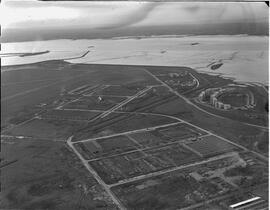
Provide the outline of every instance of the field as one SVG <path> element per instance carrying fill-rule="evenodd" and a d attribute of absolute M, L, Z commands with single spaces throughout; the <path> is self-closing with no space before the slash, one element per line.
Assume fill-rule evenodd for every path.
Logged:
<path fill-rule="evenodd" d="M 192 162 L 200 159 L 201 158 L 177 144 L 174 144 L 169 146 L 151 149 L 144 150 L 140 150 L 131 153 L 119 155 L 113 157 L 107 158 L 103 158 L 99 160 L 95 160 L 88 163 L 97 171 L 97 172 L 107 184 L 115 183 L 122 180 L 127 179 L 146 174 L 153 172 L 162 170 L 174 167 Z"/>
<path fill-rule="evenodd" d="M 205 135 L 206 133 L 190 126 L 186 124 L 181 123 L 177 125 L 167 126 L 164 128 L 160 128 L 150 131 L 145 131 L 105 138 L 105 137 L 89 140 L 84 142 L 80 142 L 73 144 L 76 148 L 85 159 L 90 161 L 89 163 L 107 184 L 111 184 L 119 181 L 154 172 L 183 165 L 201 160 L 201 156 L 193 152 L 192 150 L 181 145 L 176 141 L 184 140 L 190 137 Z M 134 167 L 128 167 L 128 164 L 132 165 Z M 178 132 L 171 132 L 174 130 Z"/>
<path fill-rule="evenodd" d="M 1 168 L 1 209 L 26 209 L 30 210 L 61 209 L 69 210 L 80 209 L 110 209 L 114 210 L 118 209 L 107 194 L 91 175 L 87 171 L 73 152 L 62 142 L 46 141 L 38 139 L 26 140 L 21 139 L 19 140 L 7 140 L 1 142 L 1 162 L 4 160 L 9 161 L 16 160 L 18 161 Z"/>
<path fill-rule="evenodd" d="M 267 183 L 267 178 L 268 174 L 264 164 L 256 159 L 249 153 L 241 154 L 233 153 L 226 157 L 219 157 L 218 159 L 210 161 L 206 163 L 188 167 L 184 169 L 177 170 L 159 175 L 143 178 L 125 183 L 120 183 L 112 187 L 113 192 L 116 194 L 128 209 L 170 209 L 170 210 L 183 208 L 194 204 L 198 204 L 197 209 L 204 209 L 205 203 L 211 199 L 216 199 L 217 203 L 208 203 L 210 209 L 224 209 L 224 206 L 228 206 L 228 202 L 226 205 L 222 204 L 227 198 L 232 197 L 242 199 L 239 197 L 253 194 L 258 195 L 258 191 L 262 185 Z M 241 184 L 243 188 L 239 189 L 236 185 Z M 232 200 L 229 204 L 234 202 Z"/>
<path fill-rule="evenodd" d="M 193 139 L 206 134 L 207 133 L 203 131 L 184 123 L 180 123 L 180 124 L 169 126 L 163 128 L 159 128 L 154 131 L 145 132 L 141 132 L 128 135 L 137 142 L 144 147 L 150 147 L 162 145 L 170 143 L 177 141 L 186 141 L 189 139 Z"/>
<path fill-rule="evenodd" d="M 43 119 L 47 119 L 64 120 L 70 120 L 79 121 L 90 120 L 99 115 L 101 113 L 97 112 L 86 111 L 68 110 L 58 110 L 54 109 L 54 110 L 47 111 L 47 112 L 41 115 L 42 120 Z"/>
<path fill-rule="evenodd" d="M 174 101 L 176 98 L 176 96 L 169 92 L 166 88 L 161 86 L 162 87 L 155 87 L 148 91 L 144 94 L 137 98 L 136 98 L 125 105 L 120 109 L 123 111 L 148 111 L 153 107 L 166 103 L 169 101 Z"/>
<path fill-rule="evenodd" d="M 105 138 L 89 141 L 83 143 L 79 143 L 75 144 L 75 147 L 81 151 L 81 153 L 85 158 L 86 159 L 92 159 L 96 158 L 105 157 L 112 155 L 137 149 L 138 145 L 132 141 L 127 137 L 122 135 L 115 137 Z"/>
<path fill-rule="evenodd" d="M 123 66 L 99 65 L 72 64 L 62 61 L 53 60 L 55 61 L 46 61 L 37 63 L 14 66 L 3 67 L 1 75 L 1 89 L 4 88 L 1 92 L 5 95 L 6 99 L 1 99 L 1 125 L 7 124 L 10 117 L 26 108 L 31 108 L 37 104 L 41 103 L 45 103 L 49 100 L 55 100 L 59 98 L 62 91 L 69 91 L 84 85 L 94 86 L 95 85 L 133 85 L 135 84 L 140 86 L 149 85 L 155 85 L 158 83 L 149 75 L 142 71 L 135 71 L 136 67 L 129 67 L 129 71 Z M 17 84 L 23 83 L 25 87 Z"/>
<path fill-rule="evenodd" d="M 143 147 L 149 147 L 158 146 L 164 143 L 164 138 L 160 137 L 157 135 L 154 134 L 157 133 L 153 131 L 149 131 L 147 132 L 142 132 L 130 134 L 128 136 L 133 139 L 141 145 L 143 145 Z"/>
<path fill-rule="evenodd" d="M 203 88 L 219 85 L 225 85 L 232 80 L 198 73 L 193 69 L 182 67 L 165 67 L 71 64 L 61 61 L 49 61 L 36 64 L 8 67 L 12 69 L 23 68 L 16 78 L 16 72 L 5 72 L 5 97 L 1 103 L 5 105 L 2 112 L 10 106 L 15 106 L 17 110 L 6 114 L 5 118 L 9 127 L 1 133 L 3 135 L 1 141 L 5 143 L 3 161 L 10 165 L 0 165 L 6 169 L 4 176 L 9 180 L 4 189 L 4 208 L 45 209 L 116 209 L 111 199 L 120 201 L 128 209 L 176 209 L 199 203 L 217 197 L 244 189 L 244 184 L 254 187 L 267 181 L 266 158 L 261 153 L 267 154 L 268 131 L 263 128 L 248 125 L 236 120 L 229 119 L 230 116 L 223 117 L 212 115 L 192 105 L 191 101 Z M 153 73 L 172 87 L 176 84 L 186 86 L 185 99 L 157 80 L 151 73 Z M 246 146 L 245 151 L 230 143 L 230 141 Z M 253 87 L 264 98 L 263 89 Z M 39 73 L 47 80 L 37 82 L 40 78 Z M 137 97 L 137 93 L 142 90 L 146 92 Z M 36 95 L 42 100 L 30 99 Z M 78 70 L 78 75 L 74 75 L 74 69 Z M 46 70 L 52 76 L 45 76 Z M 194 86 L 196 78 L 200 83 Z M 55 85 L 47 82 L 54 82 L 53 77 L 56 81 Z M 265 99 L 261 100 L 259 110 Z M 176 91 L 183 93 L 177 86 Z M 23 71 L 27 72 L 24 79 Z M 20 82 L 27 80 L 25 85 Z M 219 135 L 227 139 L 222 139 Z"/>
<path fill-rule="evenodd" d="M 177 123 L 176 119 L 172 119 L 167 117 L 154 115 L 133 114 L 126 114 L 122 113 L 120 114 L 116 113 L 112 113 L 106 117 L 99 119 L 94 122 L 90 122 L 87 127 L 83 128 L 74 135 L 73 141 L 79 141 L 77 140 L 87 139 L 91 138 L 104 136 L 112 134 L 126 132 L 139 129 L 144 129 L 150 127 L 158 126 L 173 123 Z"/>
<path fill-rule="evenodd" d="M 187 124 L 183 123 L 184 124 L 178 124 L 180 125 L 173 126 L 166 128 L 160 129 L 159 132 L 166 136 L 170 137 L 171 138 L 181 139 L 193 137 L 199 137 L 199 136 L 207 134 L 207 133 L 197 128 L 191 126 Z"/>
<path fill-rule="evenodd" d="M 215 185 L 210 186 L 210 184 L 200 183 L 186 173 L 178 173 L 168 174 L 154 177 L 126 184 L 116 186 L 112 188 L 113 191 L 128 208 L 134 210 L 147 209 L 151 209 L 164 210 L 162 209 L 171 210 L 176 209 L 187 206 L 195 202 L 194 201 L 198 202 L 203 200 L 200 194 L 207 194 L 208 192 L 208 197 L 215 195 L 219 191 Z M 194 193 L 197 189 L 197 195 Z"/>
<path fill-rule="evenodd" d="M 88 110 L 86 109 L 93 110 L 107 110 L 117 104 L 126 99 L 125 97 L 104 96 L 99 96 L 98 95 L 94 96 L 85 96 L 73 102 L 69 103 L 62 108 L 71 109 L 83 109 Z"/>
<path fill-rule="evenodd" d="M 226 142 L 223 140 L 215 136 L 204 136 L 206 137 L 202 137 L 198 140 L 191 143 L 187 144 L 188 147 L 190 147 L 198 152 L 204 157 L 208 157 L 217 155 L 223 153 L 235 150 L 239 149 L 238 148 L 231 144 Z"/>
<path fill-rule="evenodd" d="M 34 119 L 26 123 L 13 128 L 10 130 L 5 132 L 4 134 L 18 136 L 23 136 L 28 137 L 45 139 L 60 140 L 64 140 L 73 134 L 76 130 L 85 125 L 85 122 L 71 121 L 67 121 L 63 122 L 62 120 L 50 120 Z"/>
<path fill-rule="evenodd" d="M 86 85 L 88 84 L 81 86 L 80 86 L 68 92 L 70 94 L 74 95 L 83 94 L 87 94 L 91 93 L 97 89 L 99 87 L 97 86 Z"/>
<path fill-rule="evenodd" d="M 143 89 L 143 87 L 139 85 L 127 85 L 125 86 L 115 85 L 113 86 L 109 86 L 99 91 L 95 92 L 95 95 L 102 95 L 119 96 L 131 96 L 135 94 L 141 90 Z"/>

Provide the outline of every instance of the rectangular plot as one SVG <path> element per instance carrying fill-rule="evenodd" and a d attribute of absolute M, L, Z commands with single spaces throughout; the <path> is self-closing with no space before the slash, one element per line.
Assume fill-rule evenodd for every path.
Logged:
<path fill-rule="evenodd" d="M 118 156 L 90 162 L 89 163 L 103 180 L 104 180 L 105 183 L 110 184 L 115 183 L 121 180 L 128 178 L 134 177 L 145 174 L 149 173 L 153 171 L 147 163 L 143 161 L 143 159 L 144 155 L 142 153 L 138 152 L 134 152 L 134 153 L 123 155 Z M 132 158 L 136 153 L 137 159 Z"/>
<path fill-rule="evenodd" d="M 86 159 L 92 159 L 96 158 L 105 157 L 112 155 L 130 151 L 135 150 L 136 150 L 138 145 L 137 145 L 128 138 L 125 136 L 116 136 L 118 137 L 114 137 L 108 138 L 95 140 L 82 143 L 79 143 L 78 146 Z"/>
<path fill-rule="evenodd" d="M 129 134 L 128 136 L 133 139 L 137 142 L 145 147 L 148 147 L 157 146 L 161 144 L 162 144 L 162 139 L 157 136 L 156 136 L 151 132 L 143 132 L 139 133 Z"/>
<path fill-rule="evenodd" d="M 83 126 L 87 124 L 84 122 L 73 121 L 51 120 L 35 119 L 26 123 L 13 128 L 9 132 L 8 130 L 5 134 L 9 135 L 20 136 L 24 136 L 36 138 L 41 139 L 52 139 L 50 140 L 59 139 L 66 139 L 70 136 L 77 130 Z"/>
<path fill-rule="evenodd" d="M 167 175 L 167 174 L 140 180 L 130 183 L 119 185 L 111 188 L 115 194 L 128 209 L 180 209 L 189 205 L 201 201 L 201 199 L 196 200 L 190 203 L 190 194 L 194 199 L 195 191 L 202 188 L 200 184 L 196 180 L 189 176 L 181 173 Z"/>
<path fill-rule="evenodd" d="M 129 178 L 131 178 L 158 171 L 186 164 L 200 160 L 201 158 L 191 152 L 176 144 L 164 147 L 163 148 L 140 151 L 130 153 L 103 159 L 91 161 L 89 163 L 97 172 L 106 183 L 111 184 Z"/>
<path fill-rule="evenodd" d="M 201 156 L 207 157 L 212 156 L 230 151 L 238 149 L 237 148 L 237 147 L 215 136 L 206 136 L 194 142 L 187 144 L 188 147 L 190 147 L 203 155 Z"/>
<path fill-rule="evenodd" d="M 92 110 L 90 109 L 97 110 L 107 110 L 111 108 L 122 101 L 126 99 L 125 97 L 121 97 L 105 96 L 101 96 L 95 95 L 97 96 L 87 96 L 82 98 L 78 100 L 68 104 L 64 106 L 64 108 L 75 109 L 85 109 Z"/>
<path fill-rule="evenodd" d="M 138 92 L 144 88 L 137 86 L 128 87 L 130 86 L 119 86 L 115 85 L 113 86 L 106 87 L 106 88 L 96 92 L 95 94 L 105 95 L 126 96 L 130 96 L 134 95 Z"/>
<path fill-rule="evenodd" d="M 157 149 L 151 149 L 143 151 L 145 152 L 145 153 L 150 155 L 152 159 L 156 159 L 157 160 L 161 163 L 169 163 L 173 166 L 179 166 L 193 162 L 201 159 L 199 156 L 184 148 L 178 144 L 177 143 L 169 146 L 164 147 Z M 159 168 L 161 167 L 157 165 L 156 165 L 155 166 Z"/>
<path fill-rule="evenodd" d="M 187 124 L 183 123 L 184 124 L 175 125 L 177 126 L 172 126 L 167 128 L 159 129 L 159 132 L 166 136 L 173 138 L 179 139 L 183 139 L 188 138 L 195 137 L 207 134 L 207 133 L 201 130 Z"/>
<path fill-rule="evenodd" d="M 97 112 L 85 111 L 69 110 L 51 110 L 41 115 L 42 118 L 50 119 L 67 120 L 90 120 L 94 118 L 95 117 L 101 113 Z"/>

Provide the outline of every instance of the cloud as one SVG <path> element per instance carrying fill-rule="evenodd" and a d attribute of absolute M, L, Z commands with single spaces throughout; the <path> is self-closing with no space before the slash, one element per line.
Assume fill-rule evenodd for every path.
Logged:
<path fill-rule="evenodd" d="M 1 4 L 0 18 L 3 28 L 35 28 L 44 27 L 42 28 L 69 27 L 74 28 L 78 27 L 90 29 L 99 29 L 106 30 L 137 26 L 155 26 L 159 25 L 164 26 L 171 25 L 192 24 L 219 23 L 230 22 L 253 21 L 268 20 L 268 9 L 264 3 L 210 3 L 166 2 L 126 2 L 122 1 L 114 2 L 50 2 L 28 1 L 7 1 Z"/>
<path fill-rule="evenodd" d="M 151 12 L 153 9 L 163 3 L 156 2 L 153 2 L 149 3 L 141 3 L 137 9 L 128 14 L 124 14 L 124 18 L 121 17 L 115 22 L 110 23 L 105 26 L 98 27 L 98 28 L 103 29 L 112 29 L 124 27 L 133 25 L 142 21 L 148 17 L 148 16 Z M 136 6 L 138 6 L 137 4 Z"/>

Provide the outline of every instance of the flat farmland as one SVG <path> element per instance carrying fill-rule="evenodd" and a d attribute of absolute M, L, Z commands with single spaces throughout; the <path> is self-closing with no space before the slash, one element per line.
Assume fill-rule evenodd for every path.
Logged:
<path fill-rule="evenodd" d="M 41 118 L 49 119 L 64 120 L 90 120 L 99 115 L 101 113 L 97 112 L 86 111 L 72 110 L 51 110 L 41 115 Z"/>
<path fill-rule="evenodd" d="M 84 85 L 125 85 L 136 84 L 140 86 L 159 84 L 150 75 L 134 66 L 111 65 L 83 64 L 72 64 L 59 60 L 52 60 L 37 63 L 20 65 L 3 67 L 1 75 L 1 86 L 5 85 L 3 91 L 1 91 L 6 98 L 1 100 L 1 124 L 8 123 L 8 119 L 14 115 L 14 113 L 22 111 L 26 107 L 31 107 L 41 103 L 47 103 L 48 100 L 55 100 L 59 99 L 62 90 L 69 91 Z M 25 88 L 19 85 L 15 85 L 15 83 L 20 84 L 25 84 Z M 30 86 L 28 83 L 34 84 Z"/>
<path fill-rule="evenodd" d="M 173 166 L 179 166 L 187 164 L 193 162 L 201 160 L 199 156 L 184 148 L 181 145 L 177 144 L 171 144 L 171 145 L 163 147 L 157 149 L 153 149 L 145 150 L 144 152 L 148 155 L 149 159 L 149 163 L 155 166 L 155 168 L 160 170 L 164 169 L 160 163 L 169 163 Z"/>
<path fill-rule="evenodd" d="M 124 179 L 134 177 L 152 172 L 153 170 L 149 164 L 144 159 L 145 155 L 138 151 L 136 152 L 127 154 L 99 160 L 89 162 L 90 166 L 92 166 L 105 183 L 110 184 L 112 184 Z"/>
<path fill-rule="evenodd" d="M 75 121 L 77 122 L 72 121 L 52 120 L 34 119 L 26 123 L 15 127 L 8 131 L 4 132 L 4 134 L 18 136 L 23 136 L 41 139 L 52 139 L 50 140 L 62 139 L 60 140 L 66 139 L 70 136 L 78 129 L 81 127 L 87 125 L 85 124 L 87 123 Z"/>
<path fill-rule="evenodd" d="M 165 175 L 151 178 L 121 185 L 112 188 L 113 192 L 117 195 L 126 207 L 133 210 L 148 209 L 162 210 L 166 209 L 171 210 L 180 208 L 185 206 L 189 204 L 186 198 L 187 195 L 192 193 L 194 190 L 199 188 L 199 185 L 194 178 L 188 177 L 183 174 L 179 173 L 174 175 Z"/>
<path fill-rule="evenodd" d="M 90 109 L 97 110 L 107 110 L 124 100 L 127 98 L 123 97 L 105 96 L 99 96 L 95 95 L 97 96 L 85 96 L 76 101 L 70 103 L 65 105 L 64 108 L 71 109 L 85 109 L 92 110 Z"/>
<path fill-rule="evenodd" d="M 136 144 L 127 137 L 123 135 L 119 136 L 100 139 L 75 144 L 76 148 L 81 147 L 79 149 L 82 153 L 82 154 L 85 158 L 86 159 L 92 159 L 96 158 L 105 157 L 112 155 L 130 151 L 135 150 L 137 149 L 138 145 Z"/>
<path fill-rule="evenodd" d="M 88 163 L 97 171 L 97 172 L 106 183 L 109 184 L 115 183 L 121 180 L 131 178 L 142 175 L 182 165 L 200 160 L 202 159 L 188 150 L 182 147 L 178 144 L 174 144 L 169 146 L 144 150 L 136 151 L 132 153 L 124 154 L 108 158 L 104 158 L 99 160 L 95 160 Z"/>
<path fill-rule="evenodd" d="M 102 95 L 119 96 L 130 96 L 134 95 L 145 87 L 137 85 L 130 86 L 124 85 L 112 85 L 96 92 L 95 91 L 95 95 Z"/>
<path fill-rule="evenodd" d="M 164 210 L 172 210 L 179 209 L 204 200 L 207 200 L 207 197 L 201 197 L 200 194 L 215 196 L 218 191 L 216 186 L 214 186 L 209 183 L 197 182 L 194 178 L 183 172 L 175 171 L 177 172 L 169 173 L 141 180 L 112 187 L 111 189 L 126 207 L 127 209 L 136 210 L 147 209 Z M 208 189 L 212 188 L 211 191 Z"/>
<path fill-rule="evenodd" d="M 157 130 L 152 131 L 140 132 L 127 135 L 145 148 L 149 147 L 160 146 L 174 142 L 184 140 L 195 137 L 198 137 L 207 133 L 203 131 L 202 131 L 187 124 L 183 123 L 178 123 L 180 124 L 165 127 L 156 129 Z"/>
<path fill-rule="evenodd" d="M 159 129 L 158 132 L 159 132 L 163 135 L 168 137 L 176 139 L 176 140 L 199 136 L 207 134 L 207 133 L 201 130 L 187 124 L 183 123 L 177 125 Z"/>
<path fill-rule="evenodd" d="M 200 153 L 203 157 L 207 157 L 214 156 L 219 154 L 228 152 L 239 149 L 233 145 L 227 142 L 226 142 L 219 138 L 211 135 L 212 136 L 206 136 L 194 142 L 187 144 L 187 146 L 195 150 Z"/>
<path fill-rule="evenodd" d="M 126 132 L 140 129 L 144 129 L 157 126 L 161 126 L 173 123 L 177 123 L 178 121 L 164 116 L 148 115 L 140 114 L 112 113 L 104 118 L 100 118 L 91 123 L 86 127 L 82 129 L 74 135 L 73 141 L 77 141 L 79 140 L 92 138 L 105 136 L 113 134 L 118 133 Z"/>
<path fill-rule="evenodd" d="M 130 134 L 128 136 L 133 139 L 137 142 L 144 147 L 149 147 L 158 146 L 162 144 L 163 140 L 162 138 L 154 134 L 155 133 L 150 131 L 148 132 L 142 132 Z"/>

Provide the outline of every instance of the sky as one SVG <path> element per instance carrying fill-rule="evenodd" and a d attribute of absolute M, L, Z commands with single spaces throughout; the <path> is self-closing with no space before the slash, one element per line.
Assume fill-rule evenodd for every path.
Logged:
<path fill-rule="evenodd" d="M 11 28 L 16 34 L 16 29 L 21 30 L 47 29 L 62 28 L 68 29 L 85 28 L 89 30 L 99 30 L 105 34 L 107 31 L 135 27 L 154 27 L 190 25 L 212 24 L 235 23 L 249 23 L 268 22 L 268 8 L 265 3 L 259 2 L 242 3 L 240 2 L 230 3 L 183 2 L 122 2 L 124 1 L 114 2 L 48 2 L 29 0 L 5 0 L 1 3 L 0 10 L 0 18 L 3 34 Z"/>

